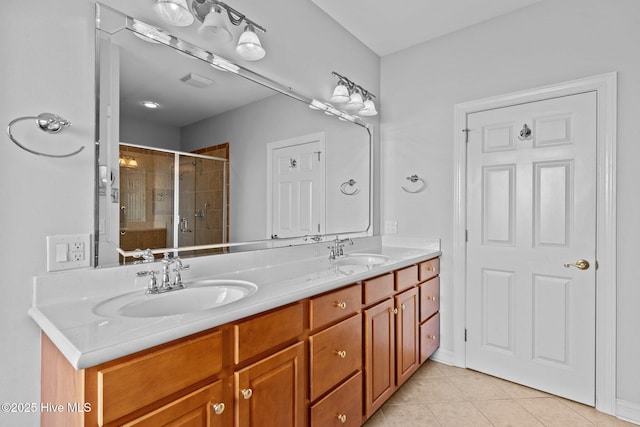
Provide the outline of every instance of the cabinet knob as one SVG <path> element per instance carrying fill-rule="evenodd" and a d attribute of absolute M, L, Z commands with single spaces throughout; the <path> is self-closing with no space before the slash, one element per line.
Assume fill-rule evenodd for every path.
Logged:
<path fill-rule="evenodd" d="M 338 308 L 342 309 L 346 309 L 347 305 L 346 302 L 342 301 L 343 302 L 336 302 L 335 305 Z"/>
<path fill-rule="evenodd" d="M 393 308 L 392 311 L 394 314 L 398 314 L 398 308 Z"/>
<path fill-rule="evenodd" d="M 245 400 L 251 398 L 253 391 L 252 393 L 252 389 L 248 388 L 249 389 L 242 389 L 241 392 L 242 395 Z"/>
<path fill-rule="evenodd" d="M 405 304 L 401 304 L 401 309 L 404 311 L 406 308 Z"/>
<path fill-rule="evenodd" d="M 341 358 L 346 358 L 347 354 L 348 353 L 344 350 L 336 350 L 335 354 L 336 354 Z"/>
<path fill-rule="evenodd" d="M 436 301 L 436 297 L 434 296 L 427 296 L 427 298 L 426 299 L 430 301 Z"/>
<path fill-rule="evenodd" d="M 338 414 L 337 417 L 340 422 L 344 424 L 347 420 L 347 415 L 343 414 Z"/>
<path fill-rule="evenodd" d="M 225 404 L 223 403 L 215 403 L 211 405 L 213 409 L 215 414 L 218 415 L 222 414 L 224 412 L 225 408 Z"/>
<path fill-rule="evenodd" d="M 429 265 L 425 267 L 425 271 L 430 272 L 435 272 L 435 267 L 430 265 Z"/>
<path fill-rule="evenodd" d="M 430 340 L 436 340 L 436 336 L 432 335 L 427 335 L 426 338 Z"/>

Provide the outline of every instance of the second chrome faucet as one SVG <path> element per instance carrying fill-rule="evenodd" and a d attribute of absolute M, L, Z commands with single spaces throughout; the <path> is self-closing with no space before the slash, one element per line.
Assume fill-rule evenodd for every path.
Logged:
<path fill-rule="evenodd" d="M 337 235 L 333 241 L 333 245 L 328 247 L 329 251 L 329 259 L 334 260 L 345 255 L 344 252 L 344 246 L 346 242 L 350 245 L 354 245 L 352 239 L 348 238 L 344 239 L 340 239 Z"/>

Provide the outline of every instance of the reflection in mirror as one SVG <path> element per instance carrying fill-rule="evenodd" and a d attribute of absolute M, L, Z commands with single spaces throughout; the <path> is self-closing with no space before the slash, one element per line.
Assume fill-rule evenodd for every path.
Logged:
<path fill-rule="evenodd" d="M 306 243 L 305 236 L 340 234 L 371 235 L 371 135 L 367 123 L 332 108 L 334 114 L 326 114 L 308 106 L 328 107 L 202 49 L 98 4 L 97 61 L 98 109 L 97 113 L 98 169 L 112 178 L 100 181 L 97 193 L 96 265 L 109 265 L 132 261 L 133 250 L 149 248 L 160 254 L 166 248 L 180 248 L 180 255 L 199 255 Z M 143 101 L 152 101 L 157 108 L 145 108 Z M 336 114 L 348 119 L 338 121 Z"/>

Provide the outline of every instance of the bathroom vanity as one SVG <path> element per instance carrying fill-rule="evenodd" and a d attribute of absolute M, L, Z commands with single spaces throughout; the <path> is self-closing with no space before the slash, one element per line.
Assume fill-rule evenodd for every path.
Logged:
<path fill-rule="evenodd" d="M 89 308 L 110 295 L 80 296 L 73 302 L 53 297 L 50 280 L 36 281 L 36 300 L 30 314 L 42 328 L 42 401 L 63 405 L 78 403 L 91 410 L 42 413 L 42 425 L 87 426 L 152 426 L 167 425 L 222 426 L 361 426 L 439 346 L 439 249 L 414 249 L 383 246 L 372 249 L 385 259 L 377 265 L 328 262 L 325 256 L 295 262 L 302 269 L 294 273 L 294 265 L 274 265 L 229 273 L 237 279 L 253 279 L 259 288 L 255 294 L 230 304 L 198 313 L 143 319 L 100 318 Z M 286 277 L 275 272 L 288 270 Z"/>

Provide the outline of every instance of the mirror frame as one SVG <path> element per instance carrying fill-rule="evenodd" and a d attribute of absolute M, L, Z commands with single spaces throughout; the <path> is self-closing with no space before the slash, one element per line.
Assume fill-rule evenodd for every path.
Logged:
<path fill-rule="evenodd" d="M 95 155 L 94 228 L 94 268 L 99 267 L 100 243 L 100 197 L 109 197 L 104 191 L 104 184 L 109 168 L 100 164 L 100 147 L 103 142 L 100 138 L 101 125 L 100 110 L 100 79 L 101 75 L 100 64 L 100 33 L 112 34 L 122 30 L 127 30 L 152 39 L 159 43 L 193 57 L 207 62 L 226 72 L 231 72 L 241 77 L 294 99 L 320 112 L 362 127 L 368 132 L 369 158 L 369 189 L 368 224 L 364 230 L 338 233 L 343 236 L 356 237 L 373 236 L 373 125 L 359 117 L 350 114 L 321 101 L 309 97 L 289 87 L 250 69 L 233 62 L 173 35 L 164 30 L 129 16 L 109 6 L 96 2 L 95 9 L 95 123 Z M 208 249 L 227 248 L 234 252 L 276 248 L 278 247 L 311 244 L 331 239 L 337 233 L 330 233 L 313 237 L 306 236 L 213 244 L 180 248 L 176 247 L 152 249 L 151 253 L 158 254 L 166 252 L 195 251 Z M 112 30 L 103 27 L 103 16 L 110 15 L 124 20 Z M 137 257 L 142 255 L 142 251 L 124 251 L 117 247 L 113 249 L 124 257 Z M 102 243 L 115 244 L 108 240 Z"/>

